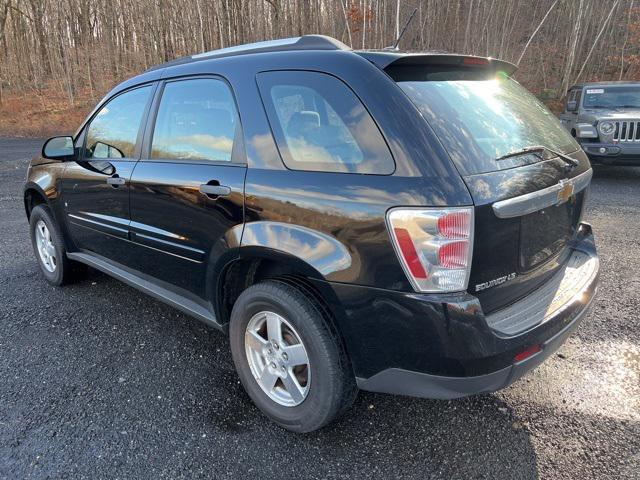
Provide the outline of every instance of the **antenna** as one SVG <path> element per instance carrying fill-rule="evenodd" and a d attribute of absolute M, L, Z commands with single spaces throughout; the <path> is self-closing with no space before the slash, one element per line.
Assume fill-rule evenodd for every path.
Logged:
<path fill-rule="evenodd" d="M 399 43 L 406 31 L 409 25 L 413 19 L 418 9 L 416 8 L 415 7 L 413 11 L 404 25 L 393 46 L 387 47 L 383 50 L 399 50 Z"/>

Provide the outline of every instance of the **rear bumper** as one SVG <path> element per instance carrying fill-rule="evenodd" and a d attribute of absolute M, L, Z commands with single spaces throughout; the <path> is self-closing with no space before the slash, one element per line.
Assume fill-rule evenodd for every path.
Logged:
<path fill-rule="evenodd" d="M 358 378 L 357 382 L 360 389 L 374 392 L 398 394 L 418 397 L 438 399 L 452 399 L 482 393 L 492 392 L 504 388 L 514 382 L 539 365 L 556 351 L 576 328 L 589 309 L 593 297 L 591 297 L 589 303 L 585 305 L 567 326 L 551 338 L 541 343 L 540 351 L 522 361 L 514 363 L 506 367 L 493 372 L 482 375 L 465 377 L 451 377 L 434 375 L 394 368 L 387 369 L 367 379 Z"/>
<path fill-rule="evenodd" d="M 640 142 L 636 143 L 620 143 L 616 144 L 594 143 L 583 143 L 582 147 L 591 162 L 606 165 L 633 166 L 640 166 Z M 601 148 L 606 151 L 601 152 Z"/>
<path fill-rule="evenodd" d="M 505 387 L 538 365 L 557 350 L 585 316 L 596 294 L 598 279 L 597 255 L 590 226 L 583 224 L 581 228 L 582 235 L 572 247 L 595 260 L 595 271 L 564 302 L 542 321 L 522 333 L 509 336 L 491 327 L 489 319 L 483 314 L 479 301 L 472 295 L 465 293 L 440 296 L 397 292 L 340 284 L 331 284 L 345 310 L 340 325 L 355 370 L 358 386 L 363 390 L 431 398 L 448 399 L 497 390 Z M 515 361 L 515 356 L 531 346 L 538 346 L 541 350 L 521 361 Z"/>

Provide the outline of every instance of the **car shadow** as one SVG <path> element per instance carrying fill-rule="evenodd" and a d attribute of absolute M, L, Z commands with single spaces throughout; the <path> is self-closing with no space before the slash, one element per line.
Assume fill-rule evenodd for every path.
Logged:
<path fill-rule="evenodd" d="M 329 478 L 333 477 L 376 478 L 538 478 L 537 457 L 528 431 L 508 404 L 497 395 L 485 395 L 450 401 L 442 401 L 360 392 L 352 408 L 334 423 L 318 431 L 306 434 L 294 434 L 275 425 L 255 407 L 241 385 L 233 367 L 227 336 L 153 300 L 90 268 L 87 279 L 74 288 L 96 294 L 98 290 L 116 292 L 121 301 L 117 307 L 124 315 L 113 315 L 105 328 L 107 332 L 115 327 L 120 339 L 138 338 L 143 334 L 152 351 L 133 360 L 128 353 L 109 352 L 111 348 L 102 349 L 95 358 L 107 358 L 109 367 L 120 372 L 112 376 L 124 378 L 122 397 L 110 399 L 109 403 L 120 418 L 140 424 L 140 432 L 127 425 L 130 436 L 140 435 L 151 425 L 165 436 L 170 434 L 172 444 L 192 443 L 194 434 L 201 435 L 199 450 L 210 451 L 237 479 L 257 473 L 263 476 L 284 475 L 293 478 Z M 158 407 L 138 390 L 126 390 L 129 384 L 144 385 L 143 390 L 157 392 L 162 398 L 162 406 Z M 211 461 L 194 455 L 189 461 L 196 470 Z M 251 463 L 238 460 L 245 450 L 251 451 Z M 290 454 L 297 451 L 302 458 L 292 464 Z M 161 355 L 163 351 L 185 353 L 168 357 Z M 125 312 L 139 311 L 135 320 Z M 102 335 L 95 340 L 103 343 Z M 159 466 L 166 461 L 158 458 Z M 177 370 L 180 376 L 171 376 Z"/>
<path fill-rule="evenodd" d="M 267 449 L 255 455 L 262 459 L 262 471 L 266 474 L 270 470 L 296 478 L 487 478 L 510 478 L 539 479 L 536 453 L 526 426 L 522 424 L 508 404 L 495 395 L 485 395 L 449 401 L 442 401 L 360 392 L 351 409 L 341 419 L 318 431 L 306 434 L 294 434 L 274 425 L 255 407 L 239 383 L 232 366 L 222 370 L 216 364 L 206 382 L 214 392 L 211 397 L 227 399 L 225 408 L 211 407 L 208 420 L 212 433 L 232 437 L 237 442 L 253 441 L 257 431 L 268 438 Z M 308 464 L 291 465 L 289 472 L 277 458 L 277 452 L 289 452 L 293 449 L 313 455 Z M 212 343 L 230 356 L 227 345 L 219 346 L 220 336 L 213 332 Z M 315 459 L 322 459 L 320 469 Z"/>
<path fill-rule="evenodd" d="M 591 164 L 594 172 L 593 179 L 604 180 L 611 179 L 609 180 L 624 181 L 636 181 L 640 180 L 640 167 L 616 166 L 612 166 L 597 164 Z"/>

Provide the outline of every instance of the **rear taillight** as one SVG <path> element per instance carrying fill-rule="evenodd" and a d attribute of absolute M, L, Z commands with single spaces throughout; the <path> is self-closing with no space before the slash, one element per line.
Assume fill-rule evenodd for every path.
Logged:
<path fill-rule="evenodd" d="M 409 279 L 416 290 L 423 292 L 449 292 L 466 290 L 471 264 L 473 233 L 473 207 L 450 208 L 394 208 L 388 211 L 387 216 L 388 227 L 398 256 Z"/>

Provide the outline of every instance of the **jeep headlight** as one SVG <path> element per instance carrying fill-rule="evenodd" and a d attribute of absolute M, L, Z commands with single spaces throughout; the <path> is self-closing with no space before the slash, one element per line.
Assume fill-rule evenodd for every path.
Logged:
<path fill-rule="evenodd" d="M 600 122 L 598 127 L 601 134 L 605 136 L 609 136 L 613 134 L 615 130 L 615 125 L 613 122 L 609 121 Z"/>

